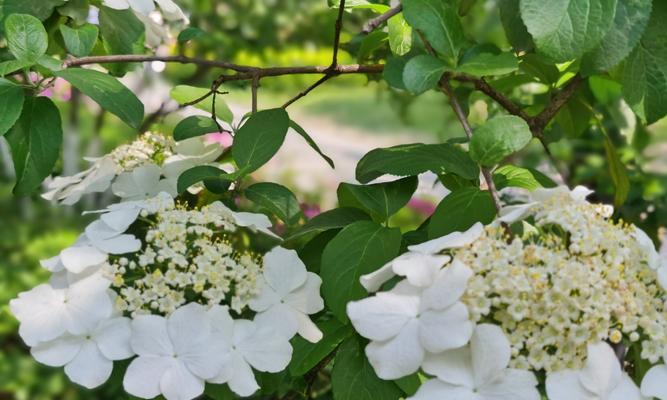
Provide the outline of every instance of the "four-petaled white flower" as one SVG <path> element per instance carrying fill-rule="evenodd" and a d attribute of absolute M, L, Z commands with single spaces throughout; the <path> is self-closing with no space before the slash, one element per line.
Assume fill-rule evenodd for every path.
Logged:
<path fill-rule="evenodd" d="M 640 390 L 642 395 L 649 398 L 656 398 L 660 400 L 667 400 L 667 365 L 663 364 L 659 364 L 654 366 L 647 371 L 642 380 Z M 665 357 L 667 354 L 663 354 L 663 359 L 667 359 Z"/>
<path fill-rule="evenodd" d="M 189 303 L 173 312 L 169 317 L 153 315 L 140 315 L 135 317 L 132 322 L 131 348 L 138 356 L 130 364 L 125 375 L 123 383 L 126 391 L 135 396 L 147 399 L 155 397 L 161 394 L 168 400 L 189 400 L 201 395 L 204 390 L 204 381 L 218 375 L 222 367 L 224 348 L 220 340 L 216 340 L 213 334 L 210 318 L 204 306 L 194 303 Z"/>
<path fill-rule="evenodd" d="M 224 364 L 219 374 L 208 382 L 220 384 L 227 383 L 230 389 L 241 396 L 248 396 L 255 392 L 259 387 L 254 376 L 253 368 L 259 371 L 276 373 L 285 369 L 289 363 L 292 355 L 292 348 L 289 342 L 290 338 L 283 335 L 278 327 L 266 320 L 260 319 L 253 321 L 243 319 L 235 320 L 230 317 L 226 307 L 214 306 L 209 312 L 212 320 L 213 328 L 216 337 L 226 344 L 226 351 L 223 358 Z M 218 353 L 217 357 L 222 357 L 222 353 Z"/>
<path fill-rule="evenodd" d="M 426 352 L 435 353 L 464 346 L 469 340 L 473 331 L 473 324 L 470 320 L 467 308 L 459 299 L 463 295 L 468 279 L 472 276 L 472 271 L 455 258 L 450 264 L 438 272 L 431 286 L 424 288 L 413 286 L 406 280 L 399 282 L 391 291 L 378 293 L 372 297 L 348 303 L 347 313 L 355 328 L 361 335 L 372 341 L 366 348 L 366 354 L 377 375 L 383 379 L 397 379 L 417 371 L 423 362 Z"/>
<path fill-rule="evenodd" d="M 129 318 L 117 317 L 101 321 L 96 328 L 80 335 L 66 334 L 48 342 L 41 342 L 31 349 L 31 353 L 36 360 L 46 365 L 56 367 L 65 366 L 64 371 L 72 381 L 88 388 L 94 388 L 107 381 L 111 374 L 113 367 L 113 361 L 125 359 L 134 355 L 130 345 L 131 328 Z"/>
<path fill-rule="evenodd" d="M 10 301 L 10 309 L 14 316 L 20 321 L 19 334 L 30 347 L 39 343 L 53 340 L 67 333 L 75 335 L 84 334 L 94 329 L 99 322 L 111 316 L 113 309 L 112 299 L 108 291 L 111 282 L 97 274 L 82 279 L 66 288 L 55 288 L 48 284 L 42 284 L 29 291 L 20 293 L 17 298 Z"/>
<path fill-rule="evenodd" d="M 84 194 L 105 191 L 110 185 L 116 174 L 116 167 L 113 161 L 108 158 L 102 158 L 98 159 L 90 159 L 94 162 L 91 167 L 72 176 L 60 177 L 55 177 L 47 183 L 48 191 L 41 195 L 46 200 L 58 201 L 66 205 L 72 205 L 79 201 Z"/>
<path fill-rule="evenodd" d="M 176 187 L 173 182 L 162 177 L 162 168 L 154 164 L 147 164 L 136 168 L 129 172 L 124 172 L 119 175 L 111 186 L 113 193 L 124 200 L 140 200 L 153 197 L 162 192 L 168 193 L 174 198 L 177 194 Z"/>
<path fill-rule="evenodd" d="M 320 295 L 321 277 L 311 272 L 307 272 L 306 268 L 294 250 L 289 250 L 277 246 L 264 256 L 263 271 L 263 276 L 260 282 L 260 294 L 250 301 L 249 305 L 251 309 L 259 313 L 256 318 L 266 318 L 273 319 L 277 328 L 284 329 L 286 336 L 291 337 L 297 332 L 303 337 L 313 343 L 319 341 L 322 337 L 322 333 L 307 315 L 321 311 L 324 307 L 323 300 Z"/>
<path fill-rule="evenodd" d="M 547 394 L 550 400 L 586 400 L 590 399 L 603 400 L 638 400 L 643 399 L 639 389 L 628 375 L 623 371 L 614 351 L 607 343 L 601 342 L 588 345 L 586 364 L 582 370 L 563 370 L 547 374 L 546 385 Z"/>
<path fill-rule="evenodd" d="M 468 346 L 457 349 L 450 350 L 437 354 L 427 354 L 423 364 L 424 371 L 437 377 L 423 384 L 415 395 L 410 399 L 417 400 L 446 399 L 493 400 L 540 400 L 540 394 L 536 387 L 538 382 L 533 373 L 528 371 L 508 368 L 511 356 L 511 349 L 509 341 L 499 326 L 488 324 L 481 324 L 476 326 Z"/>

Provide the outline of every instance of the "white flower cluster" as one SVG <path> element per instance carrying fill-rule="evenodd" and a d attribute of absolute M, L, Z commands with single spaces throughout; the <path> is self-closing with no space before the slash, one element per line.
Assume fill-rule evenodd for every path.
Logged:
<path fill-rule="evenodd" d="M 297 333 L 316 343 L 323 335 L 308 316 L 322 310 L 324 306 L 319 292 L 321 279 L 309 272 L 293 250 L 277 247 L 262 255 L 239 248 L 240 227 L 272 236 L 270 219 L 263 215 L 232 211 L 221 203 L 213 203 L 199 210 L 191 210 L 176 205 L 169 193 L 162 193 L 155 198 L 117 203 L 97 212 L 100 218 L 90 224 L 75 244 L 42 264 L 53 273 L 51 281 L 21 294 L 10 302 L 10 309 L 20 322 L 19 332 L 37 361 L 52 366 L 63 366 L 71 380 L 89 388 L 98 387 L 110 377 L 114 361 L 134 357 L 124 375 L 124 388 L 131 395 L 147 399 L 162 395 L 169 400 L 189 400 L 202 395 L 206 383 L 227 385 L 240 396 L 249 396 L 258 389 L 253 370 L 276 373 L 286 368 L 293 354 L 289 340 Z"/>
<path fill-rule="evenodd" d="M 41 196 L 48 200 L 55 200 L 67 205 L 77 203 L 83 194 L 106 191 L 111 185 L 113 193 L 124 200 L 139 200 L 153 197 L 162 192 L 166 192 L 173 196 L 177 194 L 177 179 L 182 172 L 195 166 L 211 163 L 222 153 L 222 147 L 214 143 L 205 143 L 201 137 L 190 138 L 176 143 L 172 138 L 158 133 L 147 132 L 129 144 L 120 146 L 105 156 L 98 158 L 86 158 L 93 163 L 91 167 L 72 176 L 53 178 L 47 186 L 48 191 Z"/>
<path fill-rule="evenodd" d="M 640 390 L 622 369 L 609 343 L 634 346 L 649 363 L 655 364 L 667 349 L 667 313 L 665 307 L 665 290 L 661 285 L 667 273 L 649 237 L 635 226 L 610 221 L 613 208 L 587 203 L 588 190 L 580 186 L 572 191 L 561 187 L 553 189 L 541 189 L 531 193 L 528 203 L 505 207 L 498 221 L 487 228 L 478 223 L 465 232 L 456 232 L 415 246 L 380 269 L 361 278 L 362 285 L 370 292 L 377 291 L 395 275 L 405 277 L 391 289 L 348 305 L 348 314 L 356 330 L 370 341 L 366 353 L 378 376 L 384 379 L 397 379 L 420 370 L 435 378 L 423 384 L 413 399 L 466 398 L 484 400 L 541 399 L 535 372 L 546 373 L 546 393 L 551 400 L 584 399 L 641 399 Z M 642 395 L 667 399 L 667 367 L 660 365 L 652 368 L 642 383 Z M 502 223 L 520 222 L 523 228 L 521 236 L 512 237 Z"/>
<path fill-rule="evenodd" d="M 181 21 L 186 24 L 190 22 L 179 6 L 172 0 L 103 0 L 103 5 L 114 9 L 123 10 L 131 9 L 136 17 L 145 24 L 146 45 L 154 48 L 170 37 L 168 30 L 164 23 L 165 18 L 168 21 Z M 159 8 L 160 12 L 156 11 L 155 2 Z"/>

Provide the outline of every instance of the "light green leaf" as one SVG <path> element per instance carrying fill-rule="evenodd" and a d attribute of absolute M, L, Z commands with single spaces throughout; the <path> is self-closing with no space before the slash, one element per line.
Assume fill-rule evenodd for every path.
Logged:
<path fill-rule="evenodd" d="M 541 82 L 548 85 L 552 85 L 558 81 L 560 77 L 560 72 L 555 65 L 545 60 L 543 56 L 533 53 L 529 53 L 522 56 L 519 68 L 524 72 L 531 76 L 536 78 Z"/>
<path fill-rule="evenodd" d="M 376 30 L 362 37 L 358 52 L 357 53 L 357 58 L 359 62 L 361 62 L 369 58 L 374 51 L 382 47 L 385 42 L 389 40 L 389 35 L 385 32 L 380 30 Z"/>
<path fill-rule="evenodd" d="M 464 231 L 468 229 L 477 222 L 488 224 L 496 217 L 496 209 L 491 194 L 487 191 L 483 191 L 476 187 L 466 187 L 452 191 L 440 202 L 432 216 L 428 226 L 428 237 L 432 239 L 443 236 L 456 231 Z"/>
<path fill-rule="evenodd" d="M 604 134 L 604 144 L 608 167 L 615 188 L 614 201 L 614 207 L 620 207 L 625 202 L 628 196 L 630 188 L 630 183 L 626 167 L 620 158 L 613 143 L 607 134 Z"/>
<path fill-rule="evenodd" d="M 368 211 L 373 215 L 378 217 L 380 221 L 385 221 L 407 204 L 417 187 L 418 181 L 414 176 L 401 179 L 391 182 L 385 182 L 368 185 L 358 185 L 346 183 L 340 183 L 337 192 L 340 206 L 355 206 Z"/>
<path fill-rule="evenodd" d="M 327 163 L 331 168 L 335 168 L 334 162 L 331 158 L 324 154 L 316 143 L 308 133 L 298 124 L 291 119 L 289 125 L 291 129 L 295 130 L 298 134 L 304 138 L 310 147 L 322 157 Z"/>
<path fill-rule="evenodd" d="M 563 62 L 578 58 L 597 46 L 612 26 L 614 18 L 617 0 L 521 0 L 520 7 L 522 18 L 532 36 L 539 51 L 557 62 Z"/>
<path fill-rule="evenodd" d="M 47 55 L 43 55 L 37 60 L 37 64 L 51 71 L 59 71 L 63 69 L 63 61 L 53 57 Z"/>
<path fill-rule="evenodd" d="M 7 60 L 9 61 L 0 62 L 0 77 L 5 76 L 11 73 L 22 70 L 23 69 L 31 66 L 35 63 L 33 61 L 19 60 Z"/>
<path fill-rule="evenodd" d="M 26 97 L 21 115 L 15 124 L 5 136 L 10 145 L 16 174 L 16 184 L 13 191 L 17 195 L 27 195 L 39 188 L 40 184 L 51 172 L 59 157 L 63 134 L 59 110 L 48 97 Z"/>
<path fill-rule="evenodd" d="M 406 57 L 389 57 L 386 62 L 383 72 L 383 77 L 387 82 L 391 86 L 398 89 L 406 89 L 405 85 L 403 81 L 403 74 L 407 61 Z"/>
<path fill-rule="evenodd" d="M 505 165 L 496 169 L 493 174 L 493 179 L 497 189 L 500 190 L 506 187 L 517 187 L 529 190 L 530 191 L 540 188 L 551 188 L 557 186 L 556 183 L 547 176 L 535 169 L 518 167 L 513 165 Z"/>
<path fill-rule="evenodd" d="M 385 174 L 401 176 L 413 176 L 428 171 L 440 174 L 447 172 L 456 174 L 467 179 L 476 179 L 479 175 L 479 168 L 466 152 L 459 147 L 450 143 L 434 144 L 428 144 L 414 143 L 385 148 L 375 149 L 365 155 L 358 163 L 356 169 L 356 177 L 359 182 L 366 183 Z"/>
<path fill-rule="evenodd" d="M 194 27 L 188 27 L 179 33 L 177 40 L 182 43 L 185 42 L 195 39 L 196 39 L 205 35 L 204 31 L 198 28 Z"/>
<path fill-rule="evenodd" d="M 115 78 L 107 74 L 94 70 L 78 68 L 71 68 L 53 73 L 57 76 L 66 80 L 83 93 L 95 101 L 104 109 L 114 114 L 130 126 L 134 128 L 139 128 L 143 120 L 144 112 L 144 107 L 140 100 L 126 87 L 119 81 Z"/>
<path fill-rule="evenodd" d="M 3 110 L 0 114 L 0 136 L 4 135 L 16 122 L 21 114 L 24 101 L 24 89 L 6 79 L 0 78 L 0 110 Z"/>
<path fill-rule="evenodd" d="M 7 36 L 7 44 L 10 51 L 18 60 L 35 63 L 41 56 L 45 54 L 48 46 L 48 37 L 45 29 L 40 20 L 28 14 L 12 14 L 7 17 L 5 21 L 5 32 Z"/>
<path fill-rule="evenodd" d="M 174 129 L 173 136 L 176 141 L 179 141 L 194 137 L 200 136 L 209 133 L 218 132 L 219 129 L 215 122 L 209 117 L 199 116 L 189 116 L 178 123 Z"/>
<path fill-rule="evenodd" d="M 339 229 L 355 222 L 370 220 L 370 216 L 359 209 L 348 207 L 340 207 L 322 213 L 314 217 L 307 222 L 297 231 L 285 239 L 286 240 L 294 239 L 308 234 L 319 233 L 334 229 Z"/>
<path fill-rule="evenodd" d="M 172 98 L 182 105 L 193 101 L 202 97 L 210 92 L 210 88 L 202 88 L 184 85 L 178 85 L 173 88 L 170 94 Z M 228 123 L 233 122 L 233 114 L 224 100 L 219 94 L 216 97 L 215 105 L 216 117 Z M 213 109 L 213 97 L 211 95 L 192 106 L 202 110 L 211 113 Z"/>
<path fill-rule="evenodd" d="M 420 94 L 428 90 L 435 88 L 446 69 L 445 63 L 439 59 L 430 55 L 419 55 L 409 60 L 405 66 L 403 73 L 403 81 L 407 89 L 414 94 Z"/>
<path fill-rule="evenodd" d="M 360 299 L 367 294 L 359 282 L 360 276 L 374 271 L 398 255 L 401 242 L 401 234 L 398 228 L 387 228 L 371 221 L 359 221 L 345 227 L 327 244 L 322 255 L 322 262 L 320 274 L 323 281 L 322 293 L 328 307 L 341 322 L 347 322 L 346 306 L 349 301 Z"/>
<path fill-rule="evenodd" d="M 102 6 L 99 12 L 99 25 L 100 35 L 104 42 L 105 48 L 112 54 L 132 54 L 140 52 L 144 47 L 145 29 L 144 25 L 135 15 L 132 10 L 128 9 L 124 10 L 117 10 Z"/>
<path fill-rule="evenodd" d="M 271 159 L 281 147 L 284 141 L 289 125 L 290 120 L 286 111 L 280 107 L 275 109 L 263 110 L 252 114 L 244 124 L 237 132 L 234 138 L 232 149 L 232 154 L 235 161 L 239 168 L 245 169 L 246 174 L 255 171 Z"/>
<path fill-rule="evenodd" d="M 519 6 L 521 0 L 500 0 L 498 4 L 501 22 L 508 40 L 515 50 L 522 50 L 524 51 L 532 49 L 534 45 L 531 37 L 521 17 Z"/>
<path fill-rule="evenodd" d="M 60 30 L 64 40 L 67 50 L 75 56 L 80 57 L 89 55 L 96 43 L 99 31 L 95 25 L 90 24 L 86 24 L 76 28 L 71 28 L 65 25 L 60 25 Z"/>
<path fill-rule="evenodd" d="M 297 223 L 303 215 L 299 202 L 294 194 L 287 188 L 276 183 L 268 182 L 260 182 L 252 185 L 245 190 L 245 196 L 254 203 L 266 209 L 288 225 L 293 225 Z"/>
<path fill-rule="evenodd" d="M 481 77 L 483 76 L 498 75 L 503 75 L 511 73 L 518 69 L 518 61 L 513 53 L 507 52 L 496 54 L 488 52 L 480 52 L 469 57 L 465 57 L 461 62 L 457 68 L 459 72 Z"/>
<path fill-rule="evenodd" d="M 529 143 L 532 138 L 532 134 L 528 125 L 524 120 L 518 117 L 510 115 L 493 117 L 475 130 L 470 143 L 470 157 L 481 165 L 490 167 L 498 163 L 508 156 L 522 149 Z"/>
<path fill-rule="evenodd" d="M 354 331 L 350 325 L 345 325 L 335 319 L 331 319 L 317 324 L 318 328 L 323 332 L 323 337 L 318 343 L 311 343 L 298 336 L 293 340 L 293 353 L 291 361 L 289 365 L 289 370 L 292 376 L 301 376 L 305 374 L 319 363 L 338 347 L 339 344 L 349 337 L 353 335 Z"/>
<path fill-rule="evenodd" d="M 389 43 L 392 53 L 396 55 L 401 56 L 407 53 L 411 50 L 412 42 L 412 28 L 407 23 L 401 13 L 400 13 L 387 20 L 389 39 Z"/>
<path fill-rule="evenodd" d="M 459 52 L 465 41 L 462 26 L 456 11 L 449 1 L 437 0 L 406 0 L 402 2 L 404 18 L 413 28 L 422 32 L 430 44 L 439 54 L 443 56 L 453 65 L 458 57 Z"/>

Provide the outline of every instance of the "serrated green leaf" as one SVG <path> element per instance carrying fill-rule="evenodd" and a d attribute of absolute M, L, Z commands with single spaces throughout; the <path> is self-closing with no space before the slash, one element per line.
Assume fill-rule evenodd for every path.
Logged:
<path fill-rule="evenodd" d="M 136 53 L 143 48 L 145 33 L 145 29 L 144 25 L 135 15 L 131 9 L 117 10 L 102 6 L 99 12 L 99 25 L 100 35 L 108 52 L 112 54 L 132 54 Z"/>
<path fill-rule="evenodd" d="M 95 25 L 90 24 L 86 24 L 76 28 L 71 28 L 65 25 L 60 25 L 60 30 L 64 40 L 65 45 L 68 51 L 75 56 L 82 57 L 89 55 L 96 43 L 99 31 Z"/>
<path fill-rule="evenodd" d="M 291 119 L 289 125 L 291 129 L 295 130 L 298 134 L 304 138 L 310 147 L 322 157 L 327 163 L 332 168 L 336 168 L 333 160 L 321 151 L 319 147 L 309 134 L 298 124 Z"/>
<path fill-rule="evenodd" d="M 263 110 L 252 114 L 244 124 L 237 132 L 234 138 L 232 149 L 232 154 L 235 161 L 239 168 L 245 169 L 247 173 L 255 171 L 271 159 L 281 147 L 284 141 L 289 125 L 290 120 L 286 111 L 280 107 L 275 109 Z"/>
<path fill-rule="evenodd" d="M 59 111 L 53 102 L 47 97 L 26 97 L 24 103 L 20 117 L 16 123 L 5 136 L 10 145 L 16 174 L 16 184 L 13 191 L 17 195 L 25 195 L 29 194 L 38 188 L 43 180 L 50 174 L 59 156 L 62 143 L 62 126 Z"/>
<path fill-rule="evenodd" d="M 184 85 L 177 85 L 171 90 L 170 94 L 172 98 L 182 105 L 193 101 L 200 98 L 210 92 L 210 88 L 202 88 Z M 233 122 L 233 114 L 224 100 L 219 94 L 216 97 L 215 105 L 216 117 L 228 123 Z M 211 113 L 213 109 L 213 100 L 212 95 L 193 105 L 193 106 L 201 110 Z"/>
<path fill-rule="evenodd" d="M 390 49 L 394 55 L 401 56 L 407 53 L 411 50 L 412 42 L 412 28 L 407 23 L 401 13 L 399 13 L 391 18 L 387 21 Z"/>
<path fill-rule="evenodd" d="M 117 116 L 131 127 L 135 128 L 139 128 L 143 120 L 144 112 L 144 107 L 140 100 L 126 87 L 117 79 L 107 74 L 94 70 L 78 68 L 70 68 L 53 73 L 58 77 L 63 78 L 83 93 L 95 101 L 104 109 Z"/>
<path fill-rule="evenodd" d="M 614 18 L 617 0 L 521 0 L 520 5 L 521 16 L 539 51 L 557 62 L 563 62 L 578 58 L 597 46 L 612 26 Z"/>
<path fill-rule="evenodd" d="M 414 143 L 373 150 L 365 155 L 358 163 L 356 169 L 356 177 L 359 182 L 366 183 L 385 174 L 401 176 L 413 176 L 428 171 L 440 174 L 447 172 L 456 174 L 467 179 L 476 179 L 479 175 L 479 168 L 466 152 L 459 147 L 450 143 L 434 144 L 428 144 Z"/>
<path fill-rule="evenodd" d="M 473 160 L 484 166 L 492 167 L 508 156 L 522 149 L 529 143 L 532 138 L 532 134 L 528 125 L 523 119 L 512 115 L 496 116 L 488 120 L 481 126 L 476 129 L 472 137 L 470 144 L 470 155 Z"/>
<path fill-rule="evenodd" d="M 349 301 L 360 299 L 365 296 L 366 292 L 359 282 L 360 276 L 374 271 L 399 254 L 401 240 L 401 234 L 398 228 L 387 228 L 371 221 L 359 221 L 346 226 L 327 244 L 322 255 L 322 262 L 320 274 L 323 281 L 322 293 L 328 307 L 341 322 L 347 322 L 346 306 Z"/>
<path fill-rule="evenodd" d="M 532 49 L 534 46 L 532 39 L 521 17 L 519 5 L 520 5 L 520 0 L 500 0 L 498 4 L 501 22 L 508 40 L 515 50 L 522 50 L 524 51 Z"/>
<path fill-rule="evenodd" d="M 496 169 L 493 174 L 493 179 L 497 189 L 500 190 L 506 187 L 517 187 L 529 190 L 530 191 L 540 188 L 551 188 L 557 186 L 557 184 L 547 176 L 535 169 L 518 167 L 513 165 L 505 165 Z"/>
<path fill-rule="evenodd" d="M 409 60 L 406 64 L 403 71 L 403 81 L 407 90 L 417 95 L 431 89 L 435 88 L 446 69 L 445 63 L 439 59 L 430 55 L 419 55 Z"/>
<path fill-rule="evenodd" d="M 24 102 L 24 89 L 6 79 L 0 78 L 0 110 L 3 110 L 0 114 L 0 136 L 4 135 L 16 122 L 21 114 Z"/>
<path fill-rule="evenodd" d="M 339 229 L 355 222 L 366 220 L 370 220 L 370 216 L 366 213 L 356 208 L 344 207 L 340 207 L 322 213 L 314 217 L 307 222 L 297 231 L 285 239 L 286 240 L 294 239 L 305 235 L 322 232 L 334 229 Z"/>
<path fill-rule="evenodd" d="M 63 5 L 68 0 L 5 0 L 0 2 L 0 14 L 4 14 L 6 16 L 13 14 L 28 14 L 33 16 L 42 21 L 46 20 L 53 13 L 53 9 L 57 6 Z"/>
<path fill-rule="evenodd" d="M 335 319 L 331 319 L 317 324 L 318 328 L 323 332 L 323 337 L 318 343 L 311 343 L 300 337 L 296 337 L 293 341 L 293 354 L 289 366 L 289 370 L 292 376 L 301 376 L 305 374 L 323 360 L 339 346 L 339 344 L 354 333 L 353 328 L 349 325 L 345 325 Z"/>
<path fill-rule="evenodd" d="M 439 54 L 443 56 L 453 65 L 458 57 L 459 52 L 465 41 L 462 27 L 456 9 L 448 2 L 440 0 L 406 0 L 402 2 L 404 18 L 413 28 L 422 32 L 430 44 Z"/>
<path fill-rule="evenodd" d="M 298 201 L 295 195 L 287 188 L 276 183 L 268 182 L 264 182 L 251 185 L 245 191 L 245 196 L 254 203 L 266 209 L 288 225 L 293 225 L 297 223 L 303 215 Z"/>
<path fill-rule="evenodd" d="M 6 18 L 4 23 L 7 40 L 7 44 L 10 51 L 18 60 L 35 63 L 41 56 L 45 54 L 48 46 L 48 37 L 45 29 L 41 22 L 35 16 L 24 14 L 11 14 Z"/>
<path fill-rule="evenodd" d="M 198 116 L 189 116 L 179 122 L 174 129 L 173 136 L 176 141 L 179 141 L 194 137 L 200 136 L 209 133 L 218 132 L 219 130 L 217 125 L 210 117 Z"/>
<path fill-rule="evenodd" d="M 476 187 L 465 187 L 451 192 L 440 202 L 432 216 L 428 226 L 428 237 L 432 239 L 443 236 L 456 231 L 464 231 L 468 229 L 477 222 L 488 224 L 496 217 L 496 209 L 491 194 L 487 191 L 483 191 Z"/>
<path fill-rule="evenodd" d="M 358 185 L 346 183 L 340 183 L 337 192 L 340 206 L 354 206 L 358 204 L 360 208 L 368 211 L 373 215 L 378 217 L 380 221 L 385 221 L 407 204 L 417 187 L 418 181 L 414 176 L 401 179 L 391 182 L 385 182 L 368 185 Z"/>
<path fill-rule="evenodd" d="M 532 53 L 522 55 L 519 67 L 520 69 L 527 74 L 536 78 L 544 84 L 551 85 L 557 82 L 560 77 L 560 72 L 556 66 L 545 61 L 543 56 Z"/>

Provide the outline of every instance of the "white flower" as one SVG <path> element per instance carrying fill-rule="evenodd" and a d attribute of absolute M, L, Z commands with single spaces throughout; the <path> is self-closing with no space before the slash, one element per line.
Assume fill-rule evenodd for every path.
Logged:
<path fill-rule="evenodd" d="M 209 205 L 209 209 L 214 212 L 218 212 L 231 217 L 238 226 L 247 228 L 255 233 L 260 232 L 277 239 L 282 240 L 282 238 L 274 233 L 269 229 L 272 225 L 270 219 L 264 214 L 245 212 L 235 212 L 230 209 L 221 202 L 216 202 Z"/>
<path fill-rule="evenodd" d="M 656 249 L 655 245 L 651 238 L 642 230 L 635 225 L 633 235 L 637 242 L 639 246 L 646 254 L 649 268 L 656 270 L 660 268 L 663 263 L 660 255 Z M 663 266 L 667 268 L 667 265 Z M 665 287 L 663 284 L 663 288 Z"/>
<path fill-rule="evenodd" d="M 216 337 L 225 342 L 228 351 L 224 359 L 224 365 L 220 373 L 214 379 L 207 379 L 212 383 L 227 383 L 232 391 L 241 396 L 248 396 L 255 392 L 259 387 L 255 379 L 252 368 L 260 371 L 276 373 L 285 369 L 289 363 L 292 355 L 292 348 L 287 337 L 276 333 L 276 327 L 261 320 L 233 320 L 230 316 L 226 307 L 215 306 L 208 312 L 211 316 Z"/>
<path fill-rule="evenodd" d="M 571 190 L 566 186 L 559 186 L 554 188 L 540 188 L 531 192 L 528 197 L 528 201 L 524 204 L 511 205 L 503 207 L 500 211 L 498 221 L 508 223 L 513 223 L 522 219 L 528 215 L 538 204 L 543 203 L 556 196 L 568 194 L 571 199 L 575 201 L 586 201 L 586 198 L 594 192 L 583 186 L 578 186 Z"/>
<path fill-rule="evenodd" d="M 204 390 L 204 380 L 212 378 L 219 374 L 223 361 L 223 348 L 220 341 L 215 340 L 212 334 L 211 321 L 204 307 L 196 303 L 190 303 L 174 311 L 168 318 L 155 315 L 137 315 L 132 322 L 132 330 L 131 347 L 138 357 L 132 361 L 127 370 L 123 382 L 125 390 L 132 395 L 146 399 L 155 397 L 161 394 L 168 400 L 188 400 L 200 396 Z"/>
<path fill-rule="evenodd" d="M 363 336 L 371 340 L 370 344 L 366 347 L 366 354 L 377 375 L 383 379 L 397 379 L 417 371 L 422 363 L 426 352 L 436 353 L 466 345 L 472 334 L 474 324 L 470 323 L 467 307 L 459 301 L 472 274 L 470 269 L 455 259 L 452 263 L 439 271 L 432 285 L 424 289 L 412 285 L 406 281 L 399 282 L 391 291 L 378 293 L 374 296 L 359 301 L 347 303 L 347 313 L 355 329 Z"/>
<path fill-rule="evenodd" d="M 105 191 L 110 185 L 116 174 L 116 167 L 114 162 L 109 158 L 94 159 L 94 164 L 88 169 L 69 177 L 54 177 L 47 185 L 48 191 L 41 196 L 45 199 L 59 201 L 63 204 L 68 205 L 74 204 L 80 200 L 81 196 L 88 193 L 101 192 Z"/>
<path fill-rule="evenodd" d="M 136 12 L 145 15 L 149 14 L 155 9 L 154 0 L 104 0 L 103 4 L 108 7 L 121 10 L 131 8 Z M 171 0 L 155 0 L 161 10 L 163 15 L 169 20 L 185 20 L 187 19 L 180 8 Z"/>
<path fill-rule="evenodd" d="M 660 400 L 667 400 L 667 365 L 662 364 L 651 367 L 645 375 L 641 383 L 641 394 L 646 397 L 650 398 L 654 397 Z"/>
<path fill-rule="evenodd" d="M 642 398 L 639 390 L 630 377 L 623 372 L 620 364 L 613 350 L 607 343 L 601 342 L 588 345 L 586 365 L 580 370 L 564 370 L 548 373 L 546 383 L 547 394 L 550 400 L 586 400 L 590 399 L 609 400 L 638 400 Z"/>
<path fill-rule="evenodd" d="M 540 394 L 536 387 L 538 382 L 533 373 L 522 370 L 508 368 L 511 355 L 510 343 L 500 327 L 489 324 L 482 324 L 476 326 L 469 345 L 459 349 L 449 350 L 439 354 L 427 354 L 423 366 L 424 371 L 438 377 L 425 383 L 412 399 L 416 400 L 445 399 L 506 400 L 540 400 Z"/>
<path fill-rule="evenodd" d="M 162 170 L 160 167 L 154 164 L 146 164 L 128 172 L 124 172 L 119 175 L 111 186 L 113 193 L 124 200 L 140 200 L 153 197 L 162 192 L 167 192 L 174 198 L 177 194 L 176 187 L 169 180 L 161 178 Z"/>
<path fill-rule="evenodd" d="M 249 302 L 250 309 L 258 312 L 257 318 L 273 318 L 276 323 L 276 329 L 285 329 L 286 336 L 291 337 L 297 332 L 303 337 L 313 343 L 319 341 L 322 337 L 322 333 L 307 315 L 322 311 L 324 304 L 320 294 L 321 277 L 311 272 L 307 272 L 306 268 L 294 250 L 288 250 L 277 246 L 264 256 L 263 271 L 263 277 L 260 281 L 260 294 Z"/>
<path fill-rule="evenodd" d="M 98 275 L 92 275 L 77 282 L 66 288 L 55 288 L 48 284 L 42 284 L 29 291 L 20 293 L 18 297 L 10 301 L 10 310 L 20 322 L 19 334 L 28 345 L 33 346 L 40 342 L 50 341 L 67 333 L 75 335 L 83 334 L 95 328 L 100 321 L 107 318 L 111 315 L 113 308 L 112 300 L 107 290 L 110 286 L 110 282 Z"/>
<path fill-rule="evenodd" d="M 412 285 L 422 287 L 430 285 L 433 281 L 435 276 L 444 264 L 450 261 L 450 257 L 436 255 L 444 250 L 463 247 L 477 240 L 483 232 L 483 224 L 475 223 L 471 228 L 462 232 L 453 232 L 447 235 L 417 245 L 409 246 L 408 251 L 386 264 L 381 268 L 369 274 L 361 276 L 360 283 L 369 292 L 375 292 L 386 282 L 396 275 L 405 276 Z"/>
<path fill-rule="evenodd" d="M 129 318 L 117 317 L 101 321 L 96 328 L 80 335 L 66 334 L 51 341 L 39 343 L 31 349 L 31 353 L 36 360 L 46 365 L 57 367 L 65 366 L 65 372 L 72 381 L 88 388 L 93 388 L 102 384 L 110 377 L 113 366 L 113 360 L 120 360 L 128 358 L 134 355 L 130 347 L 130 341 L 131 331 Z"/>

